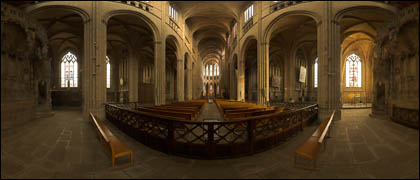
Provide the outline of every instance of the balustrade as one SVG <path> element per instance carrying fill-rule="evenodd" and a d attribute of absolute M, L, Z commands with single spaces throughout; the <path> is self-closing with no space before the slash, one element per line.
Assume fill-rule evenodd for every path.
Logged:
<path fill-rule="evenodd" d="M 105 104 L 106 118 L 127 134 L 142 143 L 157 150 L 168 153 L 196 158 L 204 158 L 208 159 L 234 157 L 252 154 L 269 148 L 285 140 L 293 134 L 301 130 L 306 121 L 317 118 L 318 109 L 316 104 L 284 112 L 245 118 L 233 121 L 186 121 L 175 117 L 171 117 L 157 114 L 135 111 L 133 109 L 142 105 L 136 102 Z"/>

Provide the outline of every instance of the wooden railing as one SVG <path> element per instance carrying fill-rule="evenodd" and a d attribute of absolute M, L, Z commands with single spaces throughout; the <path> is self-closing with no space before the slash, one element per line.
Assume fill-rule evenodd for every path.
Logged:
<path fill-rule="evenodd" d="M 414 109 L 399 107 L 393 105 L 392 112 L 391 120 L 408 126 L 417 129 L 419 129 L 419 111 L 418 109 Z"/>
<path fill-rule="evenodd" d="M 297 109 L 309 106 L 313 104 L 314 103 L 298 103 L 282 102 L 278 102 L 276 103 L 270 103 L 271 106 L 282 107 L 282 108 Z"/>
<path fill-rule="evenodd" d="M 186 121 L 178 118 L 132 110 L 131 107 L 139 105 L 135 103 L 129 103 L 128 105 L 116 104 L 105 104 L 106 118 L 124 132 L 138 141 L 150 147 L 163 152 L 187 157 L 211 159 L 243 156 L 262 151 L 282 142 L 292 135 L 302 129 L 302 125 L 307 121 L 317 118 L 318 109 L 316 104 L 302 108 L 275 114 L 252 117 L 234 121 L 218 121 L 214 122 L 192 121 Z"/>

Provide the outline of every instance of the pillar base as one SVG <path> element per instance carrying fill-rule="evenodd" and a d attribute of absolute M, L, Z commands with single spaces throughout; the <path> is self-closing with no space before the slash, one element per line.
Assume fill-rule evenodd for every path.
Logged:
<path fill-rule="evenodd" d="M 37 119 L 41 118 L 45 118 L 49 117 L 54 116 L 55 113 L 52 110 L 51 106 L 45 105 L 41 105 L 36 108 L 35 117 Z"/>
<path fill-rule="evenodd" d="M 372 108 L 372 113 L 369 114 L 369 118 L 370 117 L 378 119 L 384 119 L 384 120 L 388 119 L 387 114 L 385 111 L 381 110 L 373 110 Z"/>

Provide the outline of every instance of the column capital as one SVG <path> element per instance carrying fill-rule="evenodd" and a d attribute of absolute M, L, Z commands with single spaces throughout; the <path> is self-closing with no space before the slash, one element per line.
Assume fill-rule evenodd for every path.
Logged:
<path fill-rule="evenodd" d="M 269 45 L 269 42 L 261 42 L 261 45 L 265 46 L 263 45 Z"/>
<path fill-rule="evenodd" d="M 336 25 L 340 25 L 340 22 L 335 20 L 332 20 L 332 23 Z"/>
<path fill-rule="evenodd" d="M 321 26 L 323 22 L 322 21 L 321 19 L 316 25 L 317 27 Z"/>
<path fill-rule="evenodd" d="M 106 25 L 107 25 L 107 21 L 104 19 L 103 18 L 101 22 Z"/>
<path fill-rule="evenodd" d="M 91 18 L 86 19 L 83 23 L 86 24 L 90 22 L 91 20 Z"/>
<path fill-rule="evenodd" d="M 180 63 L 184 60 L 182 59 L 181 59 L 176 60 Z"/>
<path fill-rule="evenodd" d="M 162 41 L 154 41 L 154 44 L 162 44 Z"/>

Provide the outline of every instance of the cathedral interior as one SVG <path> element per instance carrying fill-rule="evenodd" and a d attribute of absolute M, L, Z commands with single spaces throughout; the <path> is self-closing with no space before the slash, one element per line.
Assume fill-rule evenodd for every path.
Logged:
<path fill-rule="evenodd" d="M 354 178 L 358 179 L 375 178 L 419 178 L 419 1 L 1 1 L 1 178 L 46 178 L 50 179 L 73 178 L 186 178 L 190 179 L 203 178 Z"/>

